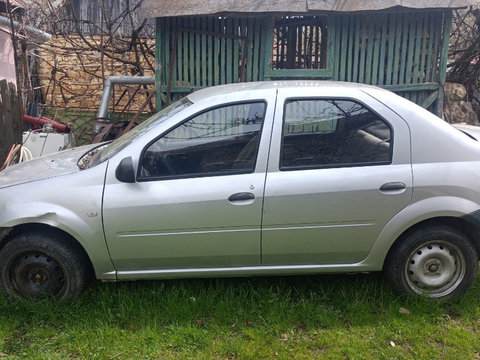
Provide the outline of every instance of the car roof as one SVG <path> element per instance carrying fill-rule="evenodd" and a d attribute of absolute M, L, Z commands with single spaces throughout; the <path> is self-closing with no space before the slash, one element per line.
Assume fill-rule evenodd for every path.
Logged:
<path fill-rule="evenodd" d="M 332 81 L 308 80 L 282 80 L 280 81 L 273 81 L 251 82 L 229 84 L 204 88 L 188 95 L 188 99 L 194 103 L 198 102 L 207 98 L 213 97 L 227 93 L 238 92 L 249 92 L 257 90 L 271 90 L 285 88 L 295 89 L 302 88 L 345 88 L 365 90 L 372 89 L 387 91 L 375 86 L 355 83 Z"/>

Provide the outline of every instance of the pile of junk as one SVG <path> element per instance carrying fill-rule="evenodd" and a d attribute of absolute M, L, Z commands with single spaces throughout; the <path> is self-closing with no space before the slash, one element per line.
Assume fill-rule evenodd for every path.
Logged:
<path fill-rule="evenodd" d="M 23 117 L 24 128 L 22 144 L 12 146 L 6 160 L 0 168 L 0 171 L 11 165 L 70 148 L 76 145 L 74 133 L 70 125 L 44 117 L 36 117 L 25 115 Z M 136 126 L 140 116 L 146 110 L 155 94 L 155 91 L 147 91 L 148 95 L 141 106 L 137 110 L 136 114 L 127 121 L 120 121 L 111 117 L 109 111 L 109 103 L 111 99 L 114 85 L 138 86 L 119 115 L 124 114 L 138 92 L 140 92 L 142 87 L 148 85 L 155 85 L 155 78 L 144 76 L 109 76 L 106 79 L 100 105 L 93 129 L 92 143 L 98 143 L 113 140 L 121 136 Z M 127 91 L 124 91 L 122 96 L 117 101 L 119 102 Z"/>
<path fill-rule="evenodd" d="M 6 159 L 0 169 L 0 171 L 11 165 L 63 150 L 74 146 L 75 140 L 74 135 L 69 125 L 44 117 L 39 118 L 27 115 L 23 115 L 23 121 L 25 130 L 22 134 L 22 144 L 17 144 L 12 146 Z"/>

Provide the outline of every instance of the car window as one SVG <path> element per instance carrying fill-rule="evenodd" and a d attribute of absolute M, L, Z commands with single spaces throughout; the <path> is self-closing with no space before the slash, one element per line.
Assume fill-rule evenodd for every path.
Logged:
<path fill-rule="evenodd" d="M 184 122 L 168 132 L 149 145 L 143 153 L 141 164 L 139 180 L 150 180 L 168 177 L 206 176 L 226 174 L 254 172 L 266 106 L 264 102 L 249 102 L 251 103 L 233 104 L 219 107 L 203 112 Z"/>
<path fill-rule="evenodd" d="M 281 170 L 316 167 L 320 167 L 387 164 L 391 162 L 392 131 L 389 125 L 375 113 L 356 101 L 343 99 L 304 99 L 289 100 L 285 103 L 280 166 Z"/>
<path fill-rule="evenodd" d="M 128 132 L 104 147 L 92 157 L 88 164 L 88 167 L 92 167 L 110 158 L 130 144 L 137 138 L 143 135 L 162 122 L 188 107 L 192 104 L 186 96 L 180 100 L 163 109 Z"/>

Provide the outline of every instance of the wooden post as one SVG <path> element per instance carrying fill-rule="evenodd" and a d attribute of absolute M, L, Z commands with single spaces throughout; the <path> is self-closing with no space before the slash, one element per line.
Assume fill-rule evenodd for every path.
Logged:
<path fill-rule="evenodd" d="M 13 83 L 9 83 L 5 80 L 1 80 L 0 83 L 0 167 L 2 166 L 12 146 L 12 145 L 21 143 L 22 123 L 22 104 L 15 86 Z"/>
<path fill-rule="evenodd" d="M 443 35 L 442 42 L 442 46 L 440 54 L 439 73 L 439 81 L 440 85 L 441 85 L 436 103 L 435 110 L 436 115 L 443 118 L 443 113 L 444 93 L 443 86 L 446 80 L 446 75 L 448 52 L 448 48 L 450 36 L 450 32 L 452 23 L 452 14 L 451 10 L 445 10 L 444 15 Z"/>

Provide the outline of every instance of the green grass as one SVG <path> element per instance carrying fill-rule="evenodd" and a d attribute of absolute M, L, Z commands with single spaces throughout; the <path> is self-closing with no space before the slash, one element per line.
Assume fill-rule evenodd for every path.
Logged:
<path fill-rule="evenodd" d="M 50 299 L 34 302 L 0 298 L 0 352 L 11 359 L 256 359 L 480 359 L 480 281 L 466 296 L 452 303 L 440 303 L 418 298 L 397 298 L 379 274 L 369 275 L 232 279 L 180 280 L 149 282 L 93 283 L 80 299 L 72 303 L 58 302 Z M 401 308 L 409 309 L 409 314 L 401 312 Z"/>

